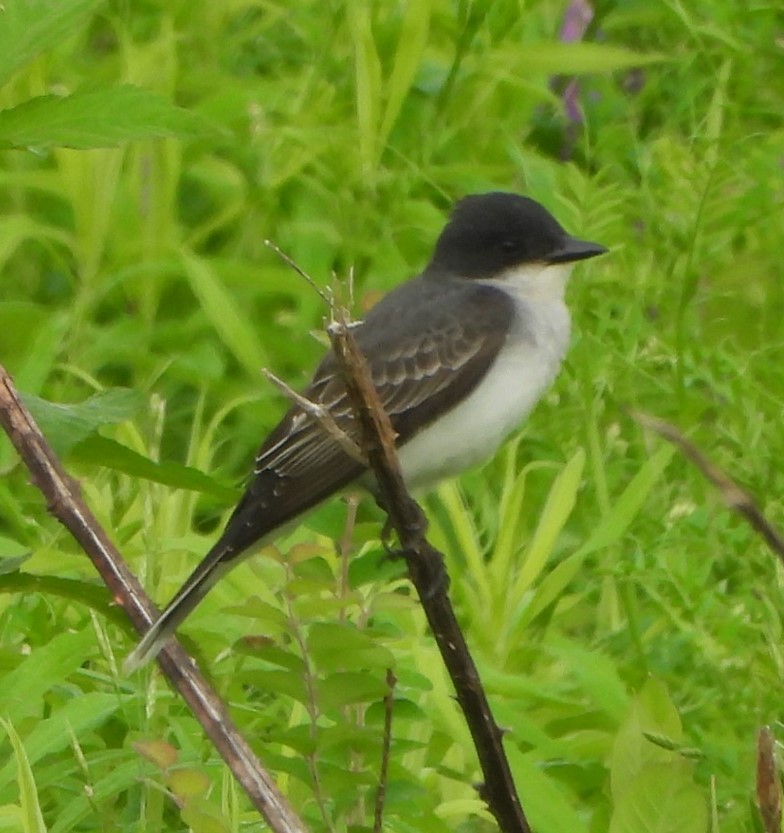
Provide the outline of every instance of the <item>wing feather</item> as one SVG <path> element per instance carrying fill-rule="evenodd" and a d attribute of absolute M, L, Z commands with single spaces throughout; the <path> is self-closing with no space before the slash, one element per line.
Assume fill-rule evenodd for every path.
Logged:
<path fill-rule="evenodd" d="M 496 288 L 467 281 L 441 281 L 421 277 L 398 288 L 383 299 L 353 331 L 359 347 L 367 357 L 371 377 L 401 445 L 456 404 L 475 387 L 492 364 L 504 342 L 514 311 L 512 301 Z M 294 405 L 264 442 L 257 456 L 254 476 L 227 527 L 225 535 L 235 537 L 238 552 L 268 532 L 300 514 L 359 477 L 364 469 L 310 416 Z M 348 399 L 334 356 L 330 352 L 321 363 L 303 396 L 329 409 L 337 425 L 356 442 L 361 442 Z M 420 282 L 413 305 L 409 294 L 415 282 Z"/>

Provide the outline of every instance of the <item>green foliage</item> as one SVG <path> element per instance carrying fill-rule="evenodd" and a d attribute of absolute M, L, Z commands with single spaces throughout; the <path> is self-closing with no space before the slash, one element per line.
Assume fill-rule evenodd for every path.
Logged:
<path fill-rule="evenodd" d="M 609 829 L 613 833 L 625 833 L 625 831 L 699 833 L 708 829 L 708 816 L 706 800 L 693 780 L 693 763 L 681 756 L 676 745 L 682 733 L 679 715 L 661 683 L 650 679 L 637 696 L 616 737 L 611 760 L 611 787 L 615 808 Z M 665 733 L 665 740 L 658 734 Z"/>
<path fill-rule="evenodd" d="M 82 149 L 111 146 L 121 141 L 156 136 L 179 136 L 198 133 L 203 124 L 191 113 L 173 107 L 160 97 L 129 85 L 121 85 L 109 88 L 85 90 L 63 97 L 49 95 L 37 97 L 12 108 L 0 112 L 0 147 L 45 147 L 54 145 Z"/>
<path fill-rule="evenodd" d="M 15 769 L 16 767 L 20 802 L 18 807 L 12 807 L 13 813 L 8 814 L 18 822 L 18 828 L 26 833 L 45 833 L 46 827 L 38 800 L 36 787 L 30 763 L 19 736 L 10 722 L 0 720 L 0 725 L 7 733 L 13 750 Z"/>
<path fill-rule="evenodd" d="M 263 365 L 300 388 L 321 353 L 322 301 L 263 244 L 272 239 L 323 285 L 354 267 L 359 309 L 422 266 L 453 198 L 490 187 L 522 191 L 547 204 L 569 230 L 611 246 L 612 254 L 578 269 L 570 289 L 575 338 L 561 377 L 519 435 L 493 462 L 426 498 L 432 538 L 447 554 L 455 601 L 500 724 L 524 804 L 538 833 L 703 830 L 742 833 L 759 829 L 752 802 L 756 728 L 778 720 L 783 671 L 782 572 L 753 533 L 726 510 L 689 465 L 640 429 L 627 413 L 636 407 L 677 422 L 719 464 L 758 495 L 767 513 L 781 524 L 784 290 L 780 278 L 784 142 L 779 7 L 774 2 L 599 3 L 583 43 L 558 40 L 565 3 L 449 0 L 142 3 L 6 0 L 0 13 L 0 355 L 97 514 L 157 600 L 167 600 L 213 540 L 264 435 L 287 404 L 258 374 Z M 221 581 L 184 629 L 254 746 L 313 830 L 372 830 L 385 719 L 393 709 L 384 831 L 493 831 L 473 785 L 480 777 L 470 738 L 401 566 L 382 555 L 379 512 L 363 504 L 347 537 L 345 504 L 337 499 Z M 78 547 L 50 517 L 8 443 L 0 444 L 0 828 L 51 831 L 260 829 L 260 822 L 185 709 L 150 671 L 126 680 L 116 670 L 133 643 Z M 583 121 L 564 102 L 575 92 Z"/>
<path fill-rule="evenodd" d="M 45 0 L 28 0 L 9 4 L 3 8 L 3 24 L 0 36 L 0 83 L 5 83 L 13 74 L 38 55 L 54 47 L 88 20 L 98 5 L 98 0 L 64 0 L 60 3 L 54 4 Z"/>
<path fill-rule="evenodd" d="M 110 87 L 79 90 L 69 95 L 39 95 L 0 111 L 0 148 L 15 147 L 45 148 L 53 145 L 84 149 L 116 145 L 120 141 L 155 136 L 180 136 L 200 133 L 207 126 L 195 114 L 172 106 L 162 97 L 130 85 L 114 85 Z M 84 23 L 98 5 L 96 0 L 64 0 L 55 4 L 44 0 L 15 0 L 2 8 L 2 26 L 0 30 L 0 84 L 6 82 L 13 74 L 40 54 L 56 45 Z"/>
<path fill-rule="evenodd" d="M 76 445 L 91 436 L 99 426 L 120 423 L 130 419 L 139 411 L 143 403 L 143 397 L 133 390 L 116 389 L 100 392 L 77 404 L 50 403 L 31 395 L 24 396 L 24 403 L 58 455 L 65 455 Z"/>

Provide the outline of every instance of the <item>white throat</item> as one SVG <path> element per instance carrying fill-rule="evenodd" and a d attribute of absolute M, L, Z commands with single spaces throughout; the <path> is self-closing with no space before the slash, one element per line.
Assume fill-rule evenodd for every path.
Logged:
<path fill-rule="evenodd" d="M 573 263 L 548 264 L 543 263 L 535 263 L 511 268 L 497 278 L 480 280 L 483 283 L 500 288 L 516 299 L 526 299 L 532 302 L 563 301 L 568 280 L 574 267 Z"/>
<path fill-rule="evenodd" d="M 565 289 L 573 264 L 538 264 L 511 269 L 500 278 L 482 281 L 506 292 L 515 302 L 515 315 L 504 345 L 484 378 L 473 392 L 449 412 L 409 440 L 399 451 L 402 469 L 410 489 L 428 488 L 442 478 L 452 476 L 490 457 L 504 440 L 519 426 L 556 377 L 570 340 L 570 317 L 564 302 Z"/>

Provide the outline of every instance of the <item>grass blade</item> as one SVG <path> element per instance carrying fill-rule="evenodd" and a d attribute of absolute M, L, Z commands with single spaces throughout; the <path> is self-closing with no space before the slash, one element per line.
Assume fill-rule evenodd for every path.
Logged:
<path fill-rule="evenodd" d="M 98 0 L 26 0 L 22 2 L 14 0 L 3 4 L 1 12 L 2 20 L 0 27 L 0 85 L 4 84 L 15 72 L 42 52 L 59 44 L 82 25 L 98 5 Z"/>
<path fill-rule="evenodd" d="M 405 99 L 413 85 L 427 42 L 431 11 L 431 0 L 409 0 L 405 14 L 386 94 L 386 101 L 379 139 L 379 154 L 383 149 L 384 145 L 398 118 Z"/>
<path fill-rule="evenodd" d="M 542 580 L 530 604 L 520 618 L 516 626 L 519 633 L 531 621 L 557 599 L 576 575 L 588 555 L 616 543 L 629 527 L 641 508 L 650 491 L 660 478 L 673 456 L 675 449 L 663 447 L 657 450 L 635 476 L 618 499 L 607 516 L 601 521 L 584 545 L 562 562 Z"/>
<path fill-rule="evenodd" d="M 31 767 L 23 745 L 11 722 L 0 718 L 0 724 L 7 732 L 14 754 L 19 788 L 22 822 L 22 830 L 26 833 L 46 833 L 47 829 L 43 817 L 38 798 L 37 790 Z"/>
<path fill-rule="evenodd" d="M 583 449 L 579 449 L 568 462 L 553 484 L 533 538 L 529 546 L 520 572 L 511 595 L 511 601 L 520 600 L 541 573 L 557 539 L 574 507 L 584 468 L 586 456 Z"/>
<path fill-rule="evenodd" d="M 226 346 L 252 378 L 257 378 L 262 368 L 269 363 L 265 352 L 256 332 L 231 295 L 207 261 L 192 254 L 183 254 L 182 259 L 187 279 L 194 294 L 198 298 L 205 314 Z"/>

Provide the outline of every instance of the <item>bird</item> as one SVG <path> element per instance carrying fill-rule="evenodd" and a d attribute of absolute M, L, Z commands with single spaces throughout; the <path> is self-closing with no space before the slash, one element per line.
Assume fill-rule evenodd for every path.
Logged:
<path fill-rule="evenodd" d="M 456 202 L 423 271 L 390 291 L 351 329 L 393 428 L 404 482 L 410 491 L 422 491 L 487 459 L 522 422 L 556 377 L 570 341 L 570 315 L 564 300 L 567 282 L 575 263 L 608 252 L 604 246 L 571 236 L 542 204 L 521 194 L 498 191 L 469 195 Z M 249 483 L 219 538 L 127 658 L 123 668 L 128 674 L 152 659 L 217 581 L 259 546 L 267 543 L 303 514 L 351 485 L 373 483 L 368 469 L 299 404 L 293 404 L 261 445 Z M 358 444 L 360 435 L 335 356 L 330 350 L 323 358 L 302 395 L 328 410 L 336 425 Z"/>

